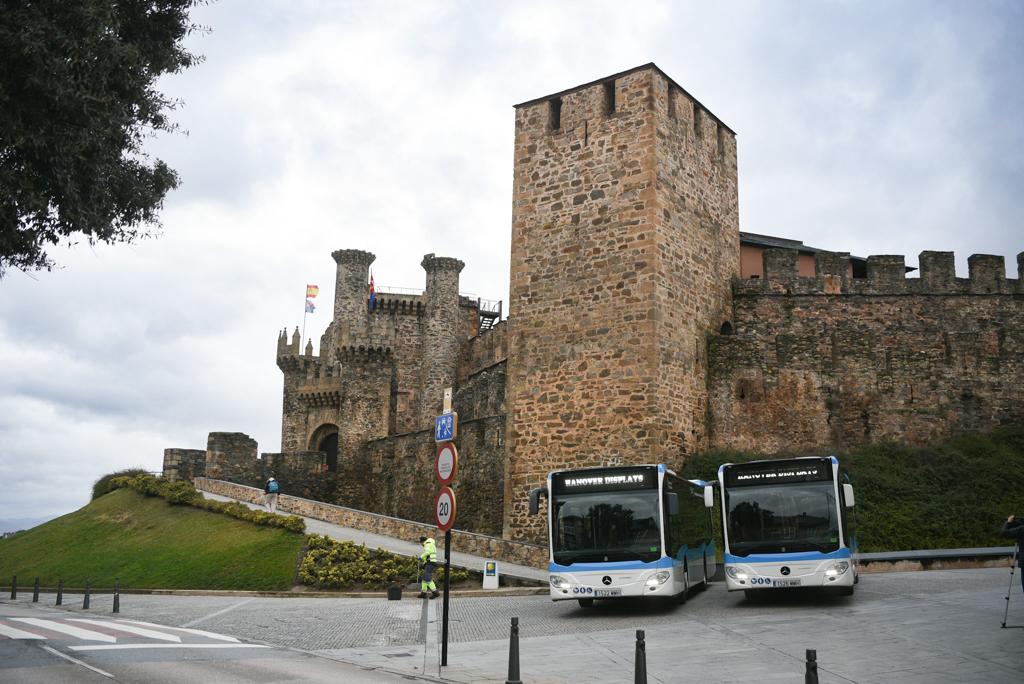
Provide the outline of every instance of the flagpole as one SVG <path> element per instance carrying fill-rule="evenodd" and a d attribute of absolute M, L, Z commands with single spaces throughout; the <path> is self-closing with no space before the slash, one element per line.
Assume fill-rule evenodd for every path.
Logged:
<path fill-rule="evenodd" d="M 308 314 L 308 307 L 306 302 L 308 302 L 308 298 L 304 297 L 304 312 L 302 328 L 302 334 L 301 339 L 305 339 L 305 332 L 306 318 Z M 303 348 L 300 339 L 300 353 Z M 308 292 L 308 285 L 307 287 L 307 294 Z"/>

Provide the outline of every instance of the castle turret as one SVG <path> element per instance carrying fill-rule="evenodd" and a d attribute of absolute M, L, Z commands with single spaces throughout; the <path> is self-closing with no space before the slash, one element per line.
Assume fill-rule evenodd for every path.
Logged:
<path fill-rule="evenodd" d="M 465 263 L 457 259 L 426 254 L 420 264 L 426 272 L 425 313 L 423 321 L 425 341 L 421 374 L 421 384 L 423 391 L 421 406 L 421 421 L 427 426 L 443 409 L 443 390 L 454 385 L 457 373 L 460 339 L 459 294 L 459 275 Z"/>
<path fill-rule="evenodd" d="M 337 263 L 334 311 L 334 347 L 347 346 L 368 330 L 368 291 L 369 269 L 376 256 L 366 251 L 351 249 L 333 251 L 332 256 Z M 326 355 L 325 350 L 321 349 L 321 355 Z"/>

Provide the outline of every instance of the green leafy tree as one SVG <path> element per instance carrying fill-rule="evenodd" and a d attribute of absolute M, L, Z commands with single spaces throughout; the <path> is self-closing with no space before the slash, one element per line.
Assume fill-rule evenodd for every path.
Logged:
<path fill-rule="evenodd" d="M 176 128 L 167 116 L 178 104 L 155 89 L 155 81 L 163 74 L 180 72 L 202 59 L 183 48 L 183 39 L 199 28 L 189 20 L 189 11 L 199 0 L 0 0 L 0 279 L 9 267 L 25 270 L 48 269 L 55 265 L 46 249 L 63 242 L 132 242 L 158 229 L 158 212 L 168 191 L 178 186 L 178 175 L 162 161 L 151 158 L 142 151 L 145 137 Z"/>

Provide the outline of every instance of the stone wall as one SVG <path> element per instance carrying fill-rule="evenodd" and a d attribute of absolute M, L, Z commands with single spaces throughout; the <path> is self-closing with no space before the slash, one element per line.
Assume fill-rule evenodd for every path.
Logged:
<path fill-rule="evenodd" d="M 282 494 L 278 502 L 278 511 L 326 521 L 342 526 L 400 539 L 416 540 L 422 535 L 434 535 L 438 538 L 439 548 L 443 550 L 443 534 L 439 534 L 434 524 L 428 524 L 390 516 L 386 516 Z M 453 547 L 461 552 L 535 568 L 546 568 L 548 563 L 548 551 L 546 546 L 517 542 L 457 529 L 452 531 Z M 196 478 L 195 485 L 200 490 L 256 504 L 264 504 L 264 492 L 260 489 L 208 478 Z"/>
<path fill-rule="evenodd" d="M 250 482 L 258 479 L 261 473 L 260 462 L 257 457 L 257 442 L 244 433 L 212 432 L 208 435 L 205 476 L 216 479 L 223 479 L 238 482 Z"/>
<path fill-rule="evenodd" d="M 712 443 L 714 447 L 765 452 L 808 452 L 887 440 L 920 444 L 958 434 L 1024 422 L 1024 291 L 1021 280 L 1006 279 L 1003 258 L 984 255 L 970 257 L 970 278 L 955 278 L 953 253 L 922 252 L 919 278 L 906 278 L 903 256 L 869 256 L 867 279 L 849 279 L 845 256 L 819 254 L 815 278 L 797 277 L 795 252 L 769 249 L 764 256 L 766 279 L 734 283 L 733 334 L 712 337 L 710 386 Z M 1018 268 L 1024 267 L 1024 254 L 1018 256 Z"/>
<path fill-rule="evenodd" d="M 180 480 L 189 481 L 196 477 L 205 476 L 206 456 L 207 452 L 203 450 L 172 448 L 164 449 L 163 468 L 163 477 L 170 481 Z"/>
<path fill-rule="evenodd" d="M 501 321 L 493 328 L 473 337 L 463 346 L 459 364 L 458 383 L 460 385 L 466 382 L 469 376 L 494 365 L 506 361 L 508 356 L 508 321 Z"/>
<path fill-rule="evenodd" d="M 543 536 L 543 519 L 526 514 L 528 490 L 542 484 L 551 469 L 619 463 L 681 462 L 685 454 L 706 445 L 705 334 L 719 326 L 726 312 L 729 279 L 739 268 L 735 146 L 732 131 L 651 64 L 594 83 L 516 106 L 508 366 L 508 473 L 505 479 L 505 533 L 514 538 L 537 540 Z"/>
<path fill-rule="evenodd" d="M 365 489 L 362 499 L 346 501 L 348 505 L 372 512 L 428 523 L 434 520 L 434 500 L 439 488 L 433 471 L 437 448 L 430 429 L 370 442 L 366 445 L 369 475 L 363 478 Z M 453 487 L 457 500 L 457 521 L 460 528 L 485 534 L 501 534 L 501 524 L 504 464 L 504 415 L 463 419 L 460 411 L 459 434 L 456 445 L 459 451 L 459 471 Z"/>

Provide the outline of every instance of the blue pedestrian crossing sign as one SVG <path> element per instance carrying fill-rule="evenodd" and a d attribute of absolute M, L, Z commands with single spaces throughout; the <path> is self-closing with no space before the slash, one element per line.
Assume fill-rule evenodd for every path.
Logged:
<path fill-rule="evenodd" d="M 436 417 L 435 424 L 435 442 L 452 441 L 457 435 L 457 413 L 449 412 Z"/>

